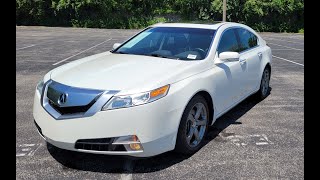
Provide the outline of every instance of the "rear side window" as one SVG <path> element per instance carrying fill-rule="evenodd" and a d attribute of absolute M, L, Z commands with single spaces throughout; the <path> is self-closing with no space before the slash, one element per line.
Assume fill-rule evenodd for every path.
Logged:
<path fill-rule="evenodd" d="M 239 52 L 237 37 L 236 36 L 235 31 L 234 29 L 230 29 L 226 31 L 225 31 L 222 36 L 219 43 L 218 48 L 218 53 L 221 53 L 226 51 Z"/>
<path fill-rule="evenodd" d="M 257 46 L 257 36 L 252 33 L 251 32 L 247 30 L 242 28 L 238 28 L 237 31 L 237 32 L 239 36 L 240 43 L 239 46 L 240 52 L 243 51 L 244 51 L 250 48 Z"/>

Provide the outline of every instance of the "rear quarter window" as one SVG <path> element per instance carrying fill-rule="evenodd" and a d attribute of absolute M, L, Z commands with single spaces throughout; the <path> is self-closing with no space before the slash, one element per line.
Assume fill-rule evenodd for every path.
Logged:
<path fill-rule="evenodd" d="M 238 28 L 237 31 L 239 37 L 240 45 L 239 43 L 239 48 L 240 52 L 254 47 L 258 45 L 257 38 L 257 36 L 252 33 L 251 32 L 247 30 L 242 28 Z"/>

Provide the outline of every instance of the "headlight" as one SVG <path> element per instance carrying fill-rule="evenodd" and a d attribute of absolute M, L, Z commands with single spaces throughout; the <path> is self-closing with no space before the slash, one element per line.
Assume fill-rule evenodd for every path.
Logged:
<path fill-rule="evenodd" d="M 36 88 L 40 95 L 42 94 L 43 87 L 44 85 L 44 81 L 42 80 L 40 81 L 38 82 L 40 83 L 38 83 Z"/>
<path fill-rule="evenodd" d="M 147 92 L 137 94 L 120 96 L 116 96 L 112 97 L 110 101 L 104 105 L 102 109 L 103 111 L 108 110 L 122 108 L 130 107 L 139 105 L 151 102 L 159 99 L 167 95 L 169 89 L 169 85 L 167 85 L 157 89 Z"/>

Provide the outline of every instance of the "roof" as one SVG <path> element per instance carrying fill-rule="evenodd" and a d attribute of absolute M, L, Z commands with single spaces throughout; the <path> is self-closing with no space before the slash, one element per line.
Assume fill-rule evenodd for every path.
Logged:
<path fill-rule="evenodd" d="M 177 27 L 194 28 L 198 28 L 209 29 L 213 29 L 215 30 L 222 25 L 227 23 L 229 22 L 218 22 L 216 23 L 208 24 L 192 23 L 160 23 L 152 25 L 152 27 Z"/>

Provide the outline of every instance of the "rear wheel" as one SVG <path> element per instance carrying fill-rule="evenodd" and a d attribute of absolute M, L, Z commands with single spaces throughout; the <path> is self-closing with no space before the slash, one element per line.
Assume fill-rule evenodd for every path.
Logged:
<path fill-rule="evenodd" d="M 262 75 L 260 86 L 260 88 L 256 95 L 259 99 L 263 99 L 267 97 L 269 94 L 269 85 L 271 72 L 269 68 L 267 66 L 264 70 L 264 71 Z"/>
<path fill-rule="evenodd" d="M 205 99 L 201 95 L 197 95 L 191 99 L 186 108 L 184 112 L 180 123 L 177 137 L 175 150 L 181 153 L 186 154 L 192 154 L 198 151 L 203 144 L 203 140 L 207 132 L 209 121 L 209 112 L 208 105 Z"/>

